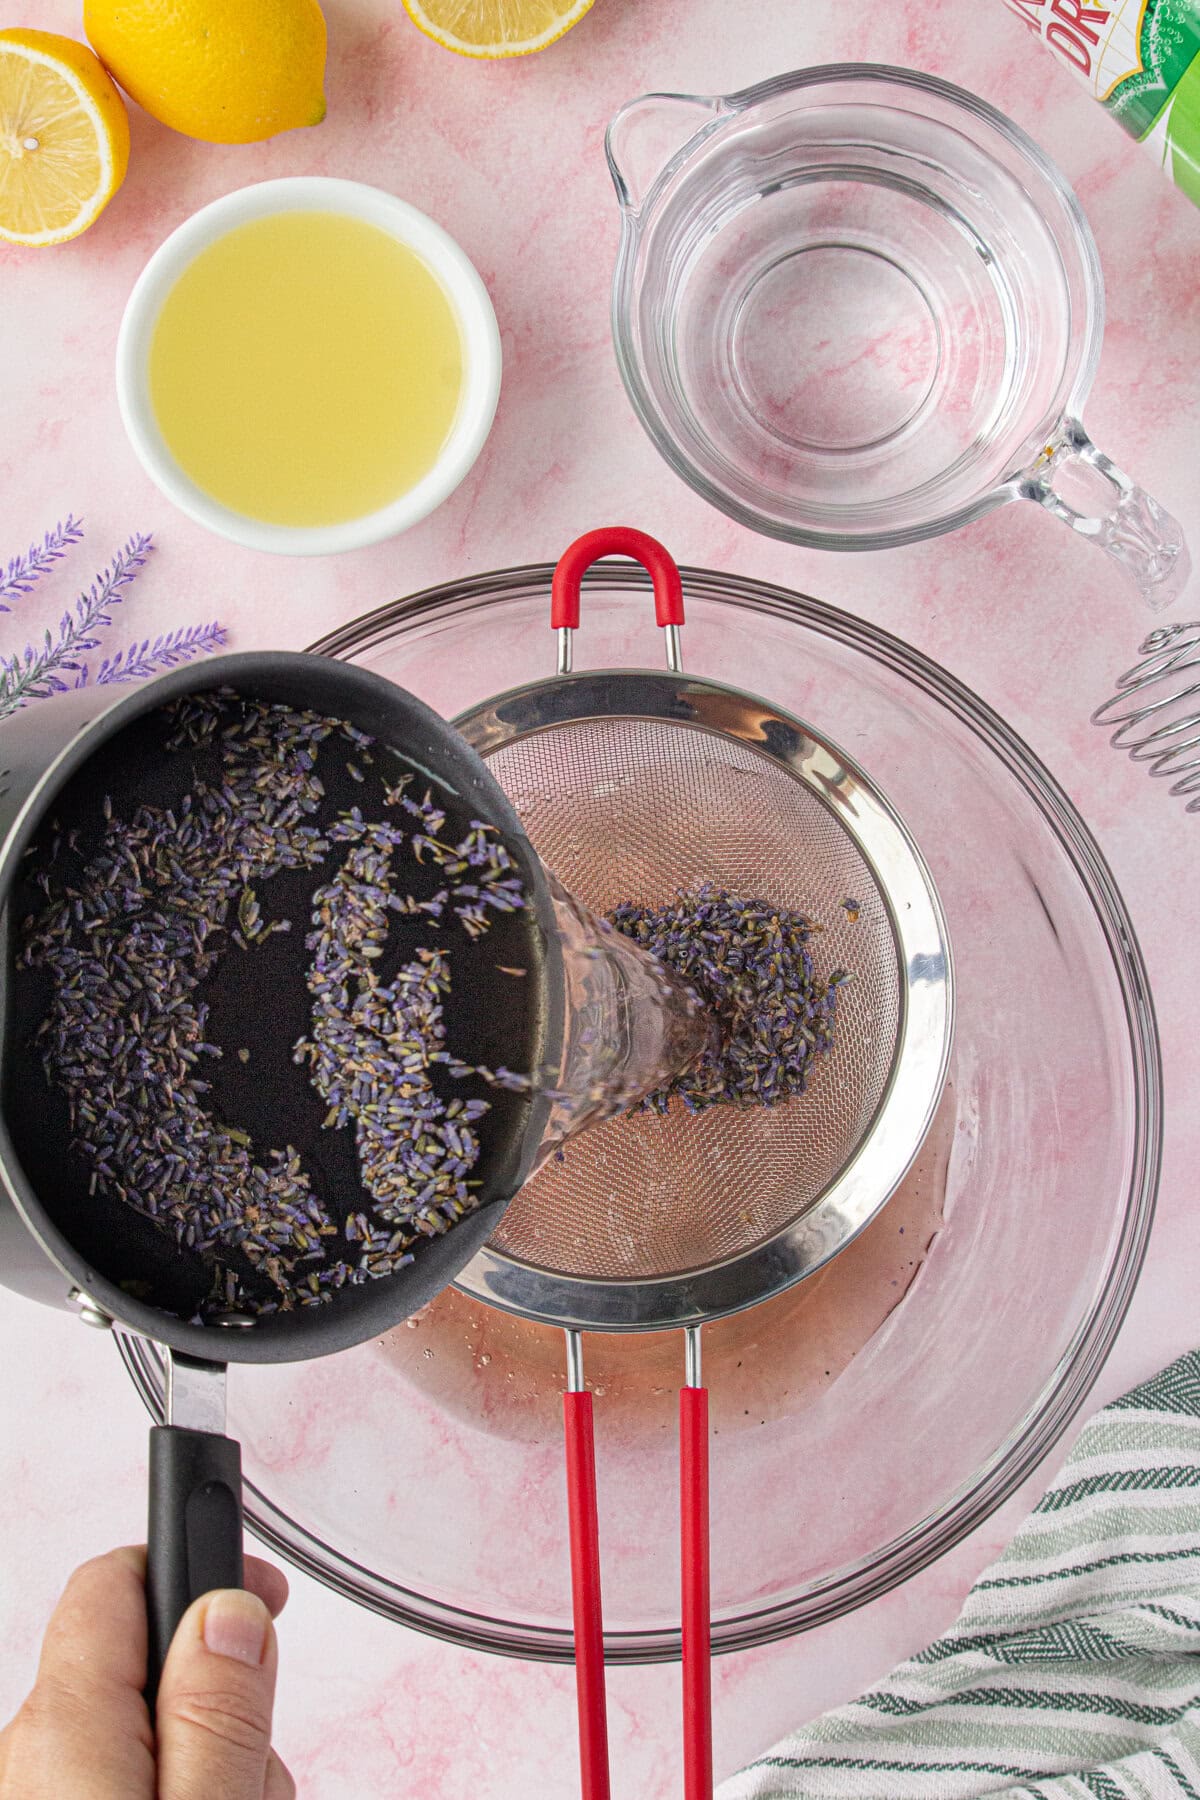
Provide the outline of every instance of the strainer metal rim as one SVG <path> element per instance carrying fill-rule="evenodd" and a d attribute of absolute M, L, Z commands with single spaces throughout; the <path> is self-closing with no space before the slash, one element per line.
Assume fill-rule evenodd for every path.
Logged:
<path fill-rule="evenodd" d="M 811 1274 L 852 1241 L 897 1189 L 918 1153 L 943 1092 L 953 1039 L 953 968 L 948 929 L 931 873 L 899 814 L 855 761 L 828 738 L 767 700 L 720 683 L 675 673 L 607 668 L 524 684 L 457 715 L 452 722 L 482 757 L 564 724 L 651 718 L 728 736 L 789 769 L 845 829 L 880 881 L 898 957 L 901 1006 L 896 1046 L 883 1095 L 854 1153 L 801 1216 L 750 1249 L 698 1270 L 650 1278 L 595 1279 L 545 1270 L 486 1244 L 461 1272 L 453 1285 L 489 1305 L 567 1329 L 633 1331 L 684 1327 L 735 1312 L 770 1298 Z"/>

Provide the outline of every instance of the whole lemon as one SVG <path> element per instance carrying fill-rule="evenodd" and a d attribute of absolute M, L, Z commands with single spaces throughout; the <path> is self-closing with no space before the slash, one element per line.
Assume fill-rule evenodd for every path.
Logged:
<path fill-rule="evenodd" d="M 289 129 L 318 124 L 325 116 L 323 81 L 326 46 L 325 20 L 315 0 L 102 0 L 84 0 L 84 30 L 101 61 L 130 96 L 157 120 L 186 135 L 214 143 L 243 143 L 264 139 Z"/>

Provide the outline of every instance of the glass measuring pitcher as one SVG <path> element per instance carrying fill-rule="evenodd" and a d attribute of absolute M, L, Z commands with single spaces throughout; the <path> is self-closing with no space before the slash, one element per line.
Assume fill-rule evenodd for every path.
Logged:
<path fill-rule="evenodd" d="M 1168 604 L 1186 582 L 1190 562 L 1179 524 L 1092 443 L 1079 417 L 1097 368 L 1105 308 L 1097 246 L 1073 192 L 1054 165 L 1016 125 L 968 92 L 929 76 L 876 65 L 831 65 L 777 78 L 724 98 L 654 93 L 626 104 L 609 125 L 605 146 L 623 217 L 612 299 L 614 342 L 623 380 L 641 422 L 670 465 L 704 497 L 744 525 L 802 545 L 840 550 L 888 547 L 954 529 L 1013 499 L 1032 499 L 1112 555 L 1152 607 Z"/>

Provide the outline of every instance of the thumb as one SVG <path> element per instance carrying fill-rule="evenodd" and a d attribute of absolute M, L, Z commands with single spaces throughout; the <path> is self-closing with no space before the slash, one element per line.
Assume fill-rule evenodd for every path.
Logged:
<path fill-rule="evenodd" d="M 257 1595 L 241 1590 L 217 1590 L 195 1601 L 179 1623 L 164 1665 L 157 1699 L 158 1793 L 161 1800 L 263 1800 L 267 1780 L 277 1662 L 277 1641 L 268 1609 Z"/>

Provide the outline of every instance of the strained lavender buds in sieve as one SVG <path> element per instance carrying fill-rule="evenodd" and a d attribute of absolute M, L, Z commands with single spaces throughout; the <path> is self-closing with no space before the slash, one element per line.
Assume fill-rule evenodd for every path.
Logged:
<path fill-rule="evenodd" d="M 822 980 L 816 973 L 809 941 L 823 928 L 799 913 L 706 884 L 694 891 L 679 890 L 674 901 L 654 907 L 622 903 L 607 915 L 615 927 L 672 968 L 691 988 L 720 1026 L 720 1042 L 688 1070 L 647 1097 L 641 1108 L 665 1113 L 675 1093 L 689 1111 L 698 1112 L 721 1103 L 770 1106 L 804 1092 L 815 1060 L 833 1047 L 837 994 L 850 975 L 837 969 Z"/>

